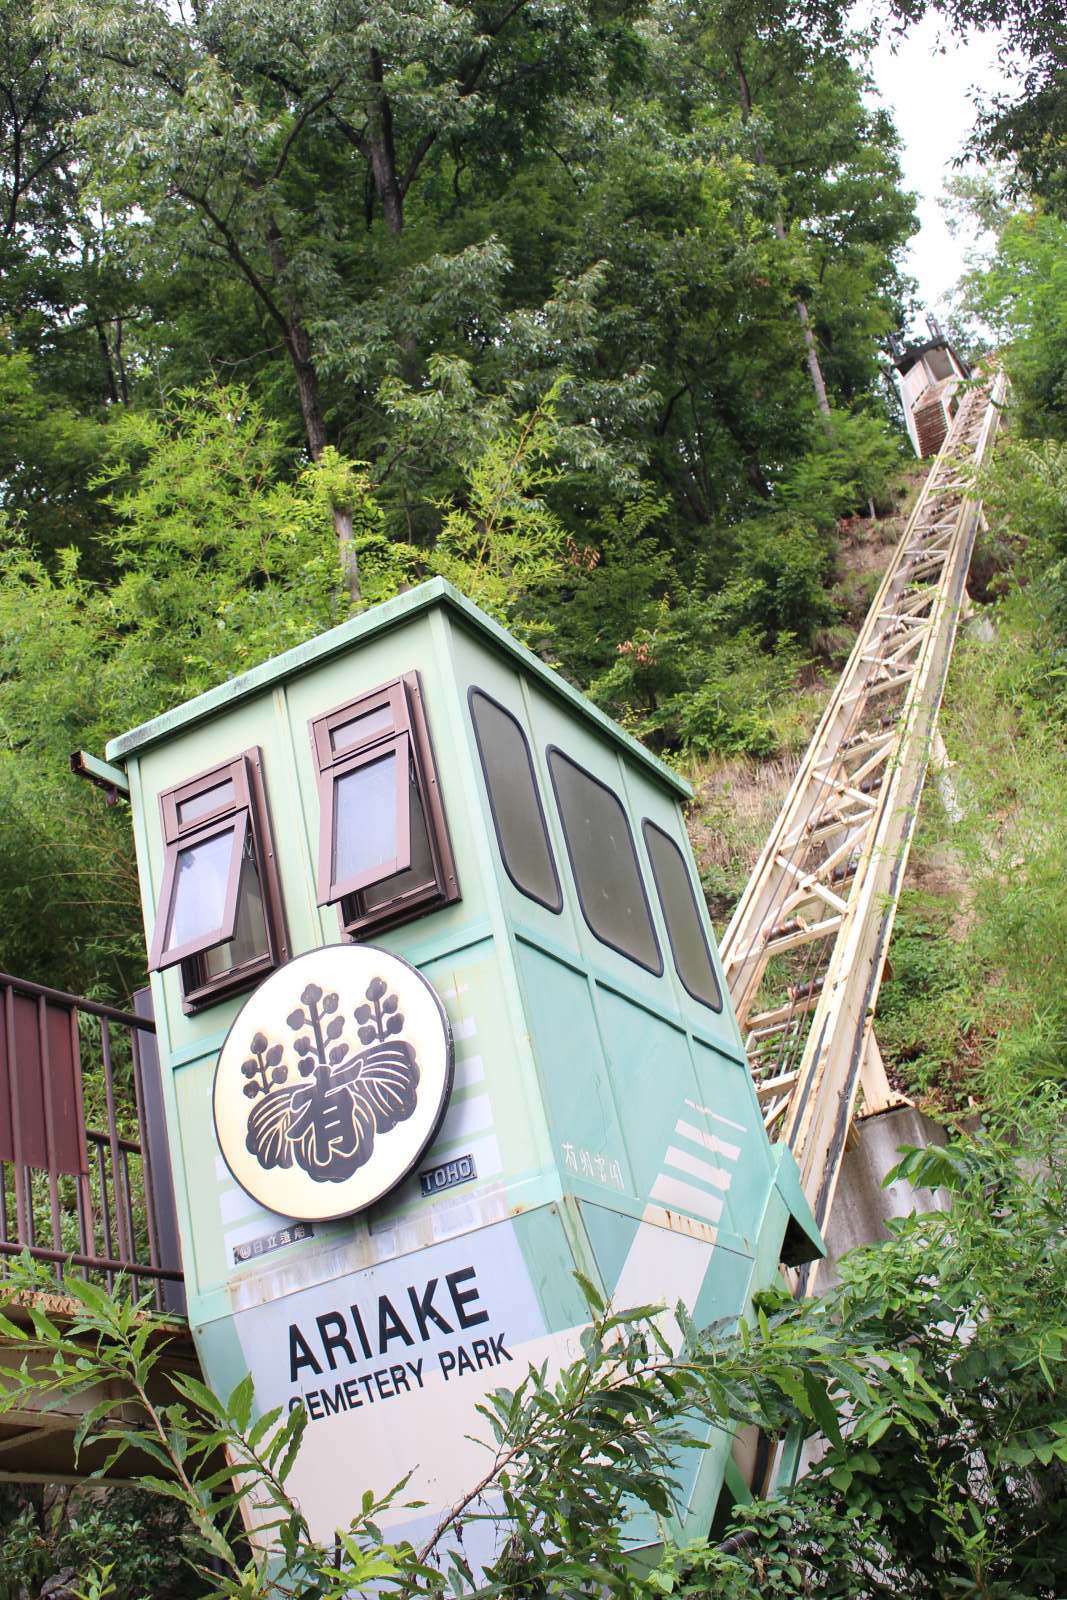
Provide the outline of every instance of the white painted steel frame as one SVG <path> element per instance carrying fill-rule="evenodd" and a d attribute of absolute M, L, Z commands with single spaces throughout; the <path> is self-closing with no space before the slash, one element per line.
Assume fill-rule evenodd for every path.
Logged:
<path fill-rule="evenodd" d="M 829 1213 L 850 1121 L 862 1086 L 866 1113 L 900 1102 L 889 1087 L 873 1031 L 874 1011 L 960 613 L 981 505 L 969 492 L 972 472 L 991 448 L 1007 386 L 1001 373 L 965 393 L 953 425 L 932 467 L 842 674 L 721 944 L 722 960 L 767 1127 L 791 1146 L 806 1194 L 821 1227 Z M 762 1011 L 754 1010 L 772 958 L 806 946 L 813 952 L 802 978 Z"/>

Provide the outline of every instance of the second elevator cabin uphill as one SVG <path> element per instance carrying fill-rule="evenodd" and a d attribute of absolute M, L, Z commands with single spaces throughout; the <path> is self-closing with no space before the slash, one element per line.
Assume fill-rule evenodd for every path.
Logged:
<path fill-rule="evenodd" d="M 435 579 L 114 740 L 106 753 L 128 771 L 191 1326 L 208 1383 L 224 1394 L 251 1371 L 258 1410 L 303 1403 L 310 1419 L 291 1485 L 319 1539 L 350 1522 L 365 1487 L 383 1489 L 414 1469 L 408 1496 L 427 1502 L 423 1512 L 396 1512 L 389 1534 L 415 1539 L 486 1470 L 474 1406 L 489 1388 L 514 1386 L 531 1362 L 569 1360 L 586 1317 L 576 1270 L 619 1306 L 683 1300 L 699 1325 L 743 1316 L 785 1259 L 808 1259 L 822 1248 L 787 1149 L 767 1142 L 682 818 L 689 786 L 449 585 Z M 677 1520 L 685 1533 L 707 1530 L 730 1462 L 728 1436 L 683 1462 Z"/>

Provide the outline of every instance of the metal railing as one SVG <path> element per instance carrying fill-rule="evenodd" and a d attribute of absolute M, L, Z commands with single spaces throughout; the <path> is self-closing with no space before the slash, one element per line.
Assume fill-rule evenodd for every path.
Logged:
<path fill-rule="evenodd" d="M 184 1312 L 184 1296 L 167 1149 L 163 1129 L 154 1023 L 149 1015 L 138 1015 L 0 972 L 0 1263 L 27 1250 L 32 1258 L 53 1265 L 61 1282 L 71 1273 L 103 1279 L 111 1289 L 120 1273 L 126 1274 L 136 1295 L 151 1292 L 158 1311 Z"/>

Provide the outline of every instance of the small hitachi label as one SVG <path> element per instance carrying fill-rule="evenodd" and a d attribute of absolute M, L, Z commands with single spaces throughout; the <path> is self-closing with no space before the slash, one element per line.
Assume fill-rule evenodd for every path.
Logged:
<path fill-rule="evenodd" d="M 419 1178 L 422 1194 L 429 1196 L 476 1178 L 477 1174 L 473 1155 L 466 1154 L 421 1172 Z"/>
<path fill-rule="evenodd" d="M 278 1249 L 295 1242 L 314 1236 L 314 1228 L 309 1222 L 294 1222 L 289 1226 L 272 1233 L 234 1247 L 233 1252 L 235 1264 L 241 1264 L 261 1255 Z"/>

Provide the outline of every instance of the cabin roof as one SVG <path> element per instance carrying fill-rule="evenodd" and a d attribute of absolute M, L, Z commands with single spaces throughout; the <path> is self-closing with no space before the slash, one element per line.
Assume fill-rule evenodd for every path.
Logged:
<path fill-rule="evenodd" d="M 122 760 L 189 728 L 228 711 L 231 707 L 279 682 L 315 668 L 318 664 L 362 642 L 396 628 L 436 606 L 444 607 L 492 648 L 512 660 L 603 737 L 620 747 L 681 799 L 693 796 L 690 784 L 624 730 L 448 582 L 438 576 L 179 705 L 109 741 L 105 751 L 108 761 Z"/>
<path fill-rule="evenodd" d="M 970 376 L 971 370 L 969 363 L 965 360 L 948 339 L 943 336 L 939 336 L 906 346 L 899 357 L 895 358 L 894 364 L 903 376 L 929 351 L 937 349 L 945 349 L 951 354 L 965 376 Z"/>

